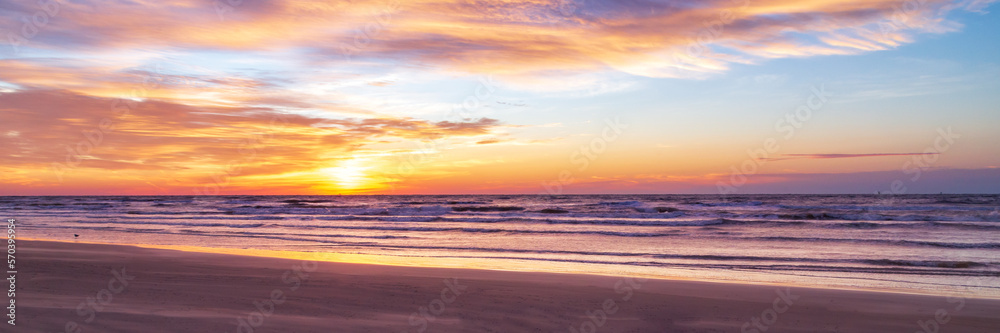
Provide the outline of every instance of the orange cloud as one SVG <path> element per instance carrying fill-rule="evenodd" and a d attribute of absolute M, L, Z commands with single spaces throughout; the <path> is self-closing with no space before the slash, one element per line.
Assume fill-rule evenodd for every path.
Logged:
<path fill-rule="evenodd" d="M 369 58 L 417 61 L 451 70 L 519 76 L 552 73 L 615 70 L 651 77 L 695 77 L 726 70 L 730 64 L 754 62 L 769 58 L 846 54 L 892 48 L 910 41 L 915 33 L 953 31 L 958 25 L 943 18 L 951 11 L 964 8 L 944 0 L 923 0 L 914 8 L 898 0 L 721 0 L 692 3 L 680 1 L 627 1 L 537 0 L 483 1 L 426 0 L 415 1 L 367 0 L 346 2 L 296 1 L 243 2 L 237 6 L 219 6 L 200 1 L 146 1 L 126 3 L 96 0 L 81 2 L 63 3 L 63 7 L 32 43 L 34 47 L 78 50 L 91 49 L 103 50 L 149 48 L 236 50 L 306 50 L 311 53 L 311 62 L 336 63 Z M 18 20 L 9 20 L 8 30 L 18 30 Z M 976 10 L 982 7 L 982 1 L 963 9 Z M 14 13 L 34 10 L 27 7 L 10 10 Z"/>
<path fill-rule="evenodd" d="M 18 182 L 38 186 L 56 186 L 66 182 L 88 183 L 96 173 L 102 181 L 117 179 L 127 182 L 159 180 L 176 187 L 188 187 L 212 181 L 212 177 L 236 165 L 241 170 L 233 178 L 271 177 L 277 183 L 290 182 L 304 172 L 323 168 L 349 157 L 365 147 L 389 140 L 424 141 L 454 137 L 488 135 L 501 125 L 496 119 L 483 118 L 468 122 L 432 122 L 408 118 L 331 119 L 291 114 L 267 108 L 196 106 L 153 100 L 143 102 L 90 96 L 62 90 L 31 89 L 0 93 L 0 108 L 5 120 L 0 126 L 3 144 L 0 148 L 2 170 L 31 170 L 27 174 L 19 173 Z"/>

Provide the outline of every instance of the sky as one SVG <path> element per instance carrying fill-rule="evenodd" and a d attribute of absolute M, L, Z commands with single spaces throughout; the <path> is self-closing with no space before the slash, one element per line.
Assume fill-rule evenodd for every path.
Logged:
<path fill-rule="evenodd" d="M 155 1 L 17 0 L 0 2 L 0 195 L 418 194 L 749 193 L 1000 193 L 1000 20 L 994 0 L 880 0 L 713 0 L 709 1 L 593 0 L 357 0 L 353 1 L 169 0 Z"/>

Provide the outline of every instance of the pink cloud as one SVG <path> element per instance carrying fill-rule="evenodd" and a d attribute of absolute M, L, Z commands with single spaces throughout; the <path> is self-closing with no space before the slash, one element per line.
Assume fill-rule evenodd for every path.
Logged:
<path fill-rule="evenodd" d="M 33 47 L 73 50 L 161 49 L 266 51 L 300 49 L 313 51 L 308 61 L 337 62 L 361 58 L 395 59 L 410 62 L 416 61 L 448 69 L 515 75 L 613 70 L 654 77 L 694 77 L 725 71 L 732 63 L 750 63 L 776 58 L 858 53 L 893 48 L 912 41 L 915 34 L 952 32 L 960 26 L 944 18 L 952 10 L 981 10 L 984 0 L 963 8 L 944 0 L 923 0 L 915 10 L 900 11 L 900 0 L 765 1 L 708 1 L 695 3 L 679 1 L 557 1 L 521 0 L 498 2 L 439 0 L 418 1 L 366 0 L 348 2 L 304 1 L 245 2 L 219 12 L 210 2 L 173 1 L 124 3 L 112 1 L 93 0 L 81 2 L 61 2 L 64 6 L 32 43 Z M 32 7 L 0 9 L 0 16 L 15 17 Z M 19 20 L 13 19 L 0 28 L 13 31 L 19 28 Z"/>

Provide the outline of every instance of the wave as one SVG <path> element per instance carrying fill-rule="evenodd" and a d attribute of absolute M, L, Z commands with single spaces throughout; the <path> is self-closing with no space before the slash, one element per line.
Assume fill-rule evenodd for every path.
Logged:
<path fill-rule="evenodd" d="M 917 214 L 887 214 L 868 212 L 851 212 L 847 213 L 843 212 L 819 211 L 815 212 L 804 212 L 790 213 L 768 214 L 761 216 L 786 220 L 831 220 L 854 221 L 945 221 L 968 222 L 993 222 L 997 220 L 994 216 L 978 214 L 952 215 L 937 214 L 933 215 Z M 747 213 L 748 217 L 753 215 Z"/>
<path fill-rule="evenodd" d="M 1000 197 L 994 196 L 964 196 L 960 197 L 956 197 L 942 198 L 935 201 L 935 203 L 946 204 L 954 204 L 977 205 L 995 205 L 1000 204 Z"/>
<path fill-rule="evenodd" d="M 862 243 L 897 246 L 951 248 L 958 249 L 1000 249 L 1000 243 L 981 242 L 977 243 L 962 243 L 931 241 L 888 239 L 864 239 L 817 237 L 772 236 L 759 237 L 733 236 L 726 233 L 710 235 L 694 235 L 682 229 L 641 231 L 597 230 L 580 229 L 574 230 L 544 230 L 517 228 L 509 226 L 489 228 L 462 226 L 460 224 L 444 226 L 424 225 L 417 226 L 401 224 L 397 225 L 344 225 L 310 224 L 216 223 L 193 222 L 141 221 L 134 221 L 129 225 L 151 225 L 185 227 L 261 228 L 274 228 L 280 230 L 311 229 L 410 232 L 423 232 L 427 233 L 444 232 L 452 232 L 478 234 L 518 234 L 555 235 L 559 234 L 596 235 L 632 238 L 665 237 L 674 237 L 681 236 L 738 241 L 769 241 L 814 243 L 819 242 L 852 243 Z M 697 223 L 701 226 L 716 226 L 734 223 L 743 223 L 747 221 L 735 221 L 719 219 L 708 221 L 687 221 Z M 114 223 L 114 221 L 91 221 L 79 220 L 79 224 L 99 224 Z M 679 227 L 676 223 L 670 227 Z"/>
<path fill-rule="evenodd" d="M 619 206 L 638 207 L 643 205 L 643 202 L 639 201 L 632 200 L 628 201 L 609 201 L 601 202 L 591 205 L 596 206 Z"/>
<path fill-rule="evenodd" d="M 686 202 L 686 204 L 694 206 L 715 207 L 753 207 L 765 205 L 763 201 L 737 201 L 707 202 L 695 201 L 693 202 Z"/>
<path fill-rule="evenodd" d="M 1000 231 L 1000 225 L 992 224 L 959 223 L 955 222 L 937 222 L 915 223 L 889 223 L 867 222 L 850 222 L 848 223 L 830 223 L 822 224 L 821 227 L 832 228 L 861 229 L 926 229 L 930 230 L 937 229 L 953 229 L 976 230 L 981 230 L 985 231 L 989 230 Z"/>
<path fill-rule="evenodd" d="M 993 262 L 915 260 L 891 259 L 820 258 L 786 257 L 776 257 L 745 255 L 717 255 L 635 252 L 563 250 L 481 247 L 473 246 L 450 246 L 411 244 L 405 245 L 387 244 L 352 243 L 353 246 L 365 244 L 377 247 L 408 249 L 449 250 L 501 253 L 518 253 L 620 257 L 631 257 L 655 259 L 694 260 L 704 262 L 744 262 L 767 263 L 782 262 L 840 264 L 861 264 L 879 266 L 923 267 L 958 269 L 980 268 L 994 266 L 1000 264 Z M 407 239 L 413 237 L 396 235 L 361 235 L 339 234 L 314 234 L 283 232 L 277 233 L 234 231 L 227 231 L 214 235 L 205 235 L 212 237 L 280 238 L 285 240 L 306 241 L 316 241 L 327 238 Z M 114 230 L 144 233 L 154 232 L 161 233 L 170 229 L 103 227 L 83 227 L 79 229 L 102 230 Z M 507 230 L 493 229 L 482 229 L 454 228 L 451 230 L 459 230 L 475 232 L 503 232 Z M 197 230 L 177 229 L 186 232 L 201 232 Z M 46 227 L 54 229 L 62 229 L 58 227 Z"/>
<path fill-rule="evenodd" d="M 861 260 L 861 262 L 874 265 L 893 266 L 920 267 L 956 268 L 965 268 L 986 267 L 988 264 L 968 261 L 927 261 L 905 260 L 883 259 L 879 259 L 875 260 Z"/>
<path fill-rule="evenodd" d="M 321 200 L 297 199 L 288 199 L 286 200 L 282 200 L 279 202 L 289 203 L 289 204 L 310 203 L 325 203 L 334 202 L 333 200 L 329 200 L 325 199 Z"/>
<path fill-rule="evenodd" d="M 905 205 L 901 204 L 887 205 L 870 204 L 852 205 L 836 205 L 832 204 L 826 205 L 800 205 L 778 204 L 773 206 L 775 209 L 792 210 L 826 210 L 849 211 L 867 212 L 872 211 L 982 211 L 993 210 L 989 207 L 948 206 L 935 205 L 931 206 L 925 205 Z"/>
<path fill-rule="evenodd" d="M 515 206 L 461 206 L 459 207 L 452 207 L 452 210 L 458 212 L 464 212 L 468 211 L 475 212 L 499 212 L 522 211 L 527 208 Z"/>
<path fill-rule="evenodd" d="M 481 215 L 476 212 L 462 212 L 470 215 L 455 215 L 448 212 L 447 208 L 436 206 L 429 208 L 397 210 L 387 209 L 349 209 L 356 214 L 334 215 L 332 211 L 327 214 L 287 214 L 294 213 L 283 209 L 281 214 L 277 213 L 258 215 L 239 214 L 226 212 L 198 211 L 168 212 L 129 211 L 122 215 L 106 214 L 81 216 L 90 219 L 118 219 L 127 220 L 142 219 L 233 220 L 283 220 L 287 219 L 306 220 L 406 222 L 492 223 L 590 225 L 653 227 L 702 227 L 706 226 L 725 227 L 810 227 L 829 229 L 879 229 L 976 230 L 991 231 L 1000 230 L 1000 224 L 977 221 L 926 221 L 922 219 L 894 220 L 813 220 L 781 218 L 777 216 L 765 216 L 773 219 L 703 218 L 686 217 L 683 212 L 661 213 L 655 216 L 640 214 L 585 214 L 565 212 L 558 210 L 527 212 L 520 211 L 513 214 L 489 214 Z M 50 214 L 27 214 L 23 216 L 56 216 L 73 217 L 73 214 L 54 213 Z M 256 213 L 260 211 L 246 211 Z"/>
<path fill-rule="evenodd" d="M 947 242 L 925 241 L 890 239 L 856 239 L 834 238 L 808 237 L 771 236 L 765 237 L 750 237 L 746 239 L 773 241 L 800 242 L 826 242 L 849 243 L 864 243 L 903 246 L 927 247 L 931 247 L 961 249 L 1000 249 L 1000 243 L 991 243 L 987 242 L 973 243 L 955 243 Z"/>
<path fill-rule="evenodd" d="M 349 235 L 333 234 L 327 235 L 255 233 L 231 233 L 221 236 L 329 244 L 349 247 L 379 249 L 396 249 L 405 251 L 407 257 L 429 257 L 425 255 L 413 255 L 415 250 L 451 251 L 452 254 L 435 257 L 491 259 L 509 259 L 560 262 L 572 262 L 621 265 L 761 271 L 766 272 L 828 272 L 953 276 L 995 276 L 995 271 L 985 269 L 998 264 L 967 261 L 920 261 L 893 259 L 855 259 L 845 258 L 829 259 L 807 258 L 778 258 L 753 256 L 697 255 L 588 251 L 546 250 L 530 249 L 424 245 L 403 245 L 337 240 L 341 238 L 376 239 L 408 238 L 391 235 Z M 161 229 L 125 229 L 96 227 L 89 230 L 121 231 L 154 234 L 179 234 Z M 517 253 L 537 255 L 529 257 L 494 256 L 488 253 L 509 254 Z M 196 230 L 177 230 L 194 236 L 209 237 L 219 237 L 199 234 Z M 612 258 L 635 258 L 639 260 L 621 260 Z M 377 251 L 383 255 L 394 255 L 390 252 Z"/>
<path fill-rule="evenodd" d="M 522 206 L 456 206 L 452 207 L 436 205 L 427 206 L 379 207 L 364 205 L 334 206 L 286 206 L 243 205 L 229 208 L 202 209 L 172 209 L 173 207 L 153 207 L 167 209 L 129 209 L 122 211 L 110 210 L 108 206 L 81 206 L 82 211 L 101 211 L 110 216 L 116 214 L 154 216 L 178 216 L 189 215 L 205 218 L 215 215 L 250 216 L 283 215 L 335 216 L 421 216 L 432 215 L 453 218 L 468 217 L 472 223 L 476 217 L 487 216 L 520 217 L 526 220 L 558 216 L 580 220 L 643 219 L 656 220 L 685 218 L 724 219 L 736 221 L 756 221 L 764 223 L 776 220 L 787 221 L 842 221 L 865 222 L 854 225 L 877 227 L 869 223 L 887 221 L 944 223 L 949 222 L 1000 222 L 1000 213 L 951 215 L 900 214 L 817 212 L 794 212 L 776 213 L 762 212 L 736 213 L 720 211 L 694 211 L 662 206 L 630 207 L 628 211 L 580 211 L 569 208 L 550 208 L 530 210 Z M 84 213 L 62 210 L 32 210 L 32 214 L 43 214 L 72 217 Z M 942 223 L 933 226 L 947 226 Z"/>
<path fill-rule="evenodd" d="M 124 225 L 135 226 L 148 225 L 169 226 L 192 227 L 216 227 L 239 228 L 258 228 L 268 226 L 281 227 L 276 224 L 254 223 L 245 224 L 223 223 L 188 222 L 174 222 L 152 221 L 137 221 L 140 223 L 129 223 Z M 76 223 L 87 225 L 88 224 L 109 224 L 117 223 L 114 221 L 91 221 L 77 220 Z"/>
<path fill-rule="evenodd" d="M 407 205 L 444 205 L 442 204 L 451 205 L 483 205 L 489 203 L 486 201 L 404 201 L 400 202 L 396 202 L 396 204 Z"/>

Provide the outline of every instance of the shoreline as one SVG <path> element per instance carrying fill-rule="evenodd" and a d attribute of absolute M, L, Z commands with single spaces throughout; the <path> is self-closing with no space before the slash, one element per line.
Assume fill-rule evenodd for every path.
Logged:
<path fill-rule="evenodd" d="M 266 331 L 326 332 L 333 328 L 343 331 L 421 331 L 455 332 L 464 331 L 522 331 L 530 329 L 567 332 L 586 332 L 592 326 L 603 331 L 739 331 L 765 324 L 776 331 L 811 331 L 837 329 L 844 331 L 920 331 L 920 322 L 941 324 L 950 332 L 976 332 L 1000 327 L 1000 300 L 965 297 L 961 298 L 900 293 L 681 280 L 651 279 L 598 275 L 405 266 L 320 261 L 183 251 L 123 245 L 22 240 L 19 247 L 18 324 L 32 332 L 63 332 L 71 321 L 84 331 L 141 331 L 150 332 L 205 331 L 233 332 Z M 119 293 L 114 293 L 109 282 L 116 272 L 135 278 Z M 936 323 L 935 314 L 944 310 L 949 317 L 946 323 Z"/>
<path fill-rule="evenodd" d="M 118 246 L 197 253 L 257 257 L 293 260 L 312 260 L 333 263 L 358 264 L 397 267 L 470 270 L 486 271 L 554 274 L 597 276 L 611 278 L 623 278 L 627 277 L 671 281 L 683 281 L 743 285 L 804 288 L 830 290 L 884 293 L 938 297 L 956 297 L 992 300 L 1000 300 L 1000 295 L 995 296 L 940 292 L 932 293 L 925 290 L 898 288 L 899 289 L 832 286 L 816 284 L 764 282 L 760 281 L 746 281 L 647 274 L 611 274 L 603 272 L 579 270 L 575 271 L 566 271 L 519 269 L 505 269 L 494 267 L 471 267 L 460 264 L 475 261 L 470 259 L 426 259 L 420 264 L 406 264 L 406 260 L 415 258 L 383 255 L 339 253 L 228 248 L 176 245 L 134 244 L 82 241 L 73 241 L 32 238 L 21 238 L 27 241 Z M 992 279 L 1000 283 L 1000 277 Z M 451 264 L 441 264 L 446 262 Z"/>

